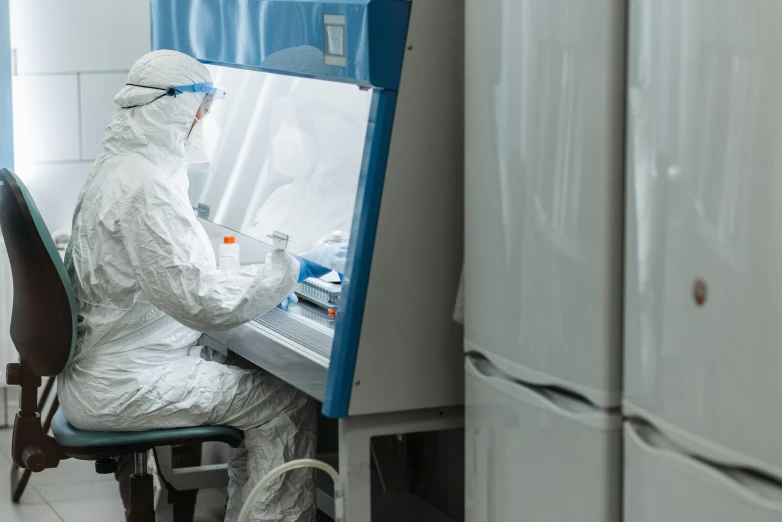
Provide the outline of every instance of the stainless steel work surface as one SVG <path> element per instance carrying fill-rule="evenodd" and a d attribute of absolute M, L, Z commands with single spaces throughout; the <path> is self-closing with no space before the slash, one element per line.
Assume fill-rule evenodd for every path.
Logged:
<path fill-rule="evenodd" d="M 220 351 L 232 351 L 250 362 L 271 373 L 320 401 L 324 399 L 327 376 L 334 333 L 333 329 L 308 318 L 306 308 L 297 306 L 288 311 L 276 308 L 253 321 L 225 332 L 206 332 L 203 339 L 204 344 Z"/>

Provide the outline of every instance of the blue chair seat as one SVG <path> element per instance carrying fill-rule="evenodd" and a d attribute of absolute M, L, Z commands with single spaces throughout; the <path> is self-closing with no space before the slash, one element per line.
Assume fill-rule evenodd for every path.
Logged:
<path fill-rule="evenodd" d="M 78 458 L 96 459 L 100 457 L 109 457 L 127 453 L 145 451 L 157 446 L 163 446 L 212 441 L 224 442 L 234 447 L 239 446 L 243 439 L 243 432 L 237 429 L 223 426 L 203 426 L 145 431 L 126 432 L 86 431 L 78 430 L 70 424 L 60 409 L 54 416 L 52 422 L 52 431 L 56 440 L 65 450 L 66 454 Z"/>

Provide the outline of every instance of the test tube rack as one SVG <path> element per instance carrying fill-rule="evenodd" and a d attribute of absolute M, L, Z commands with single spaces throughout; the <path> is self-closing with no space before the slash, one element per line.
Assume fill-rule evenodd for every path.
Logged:
<path fill-rule="evenodd" d="M 318 279 L 311 278 L 299 283 L 296 293 L 301 297 L 323 308 L 330 310 L 335 310 L 338 308 L 341 291 L 341 285 L 332 283 Z"/>

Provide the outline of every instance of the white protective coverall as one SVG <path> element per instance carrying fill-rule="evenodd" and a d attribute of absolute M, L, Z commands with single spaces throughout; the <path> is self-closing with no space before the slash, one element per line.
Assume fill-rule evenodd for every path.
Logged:
<path fill-rule="evenodd" d="M 188 199 L 188 181 L 184 160 L 184 144 L 204 94 L 190 93 L 160 97 L 161 91 L 126 85 L 114 99 L 119 106 L 105 132 L 103 152 L 96 161 L 80 195 L 74 216 L 71 241 L 66 256 L 66 266 L 75 290 L 80 315 L 76 355 L 58 378 L 58 392 L 63 412 L 75 427 L 86 430 L 145 430 L 203 425 L 228 425 L 245 431 L 245 444 L 230 455 L 228 520 L 235 520 L 248 492 L 269 470 L 291 459 L 314 457 L 316 410 L 308 397 L 265 371 L 218 363 L 213 352 L 196 347 L 199 331 L 226 329 L 240 325 L 272 308 L 294 290 L 299 270 L 298 261 L 283 252 L 271 252 L 265 263 L 228 272 L 218 270 L 210 240 L 196 219 Z M 255 521 L 312 522 L 315 515 L 314 476 L 308 469 L 288 473 L 260 494 L 250 519 Z M 207 69 L 191 57 L 172 51 L 156 51 L 141 58 L 131 69 L 126 83 L 163 88 L 211 81 Z"/>

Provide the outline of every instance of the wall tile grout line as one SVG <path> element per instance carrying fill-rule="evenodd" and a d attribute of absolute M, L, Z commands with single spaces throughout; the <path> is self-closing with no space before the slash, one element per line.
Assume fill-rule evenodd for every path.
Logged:
<path fill-rule="evenodd" d="M 79 75 L 79 74 L 86 75 L 101 75 L 124 74 L 128 74 L 129 70 L 115 70 L 93 71 L 79 71 L 57 72 L 22 73 L 16 76 L 27 76 L 34 77 Z"/>
<path fill-rule="evenodd" d="M 54 166 L 66 164 L 94 163 L 95 159 L 88 159 L 55 160 L 45 161 L 40 161 L 30 162 L 26 164 L 29 166 Z"/>
<path fill-rule="evenodd" d="M 83 127 L 82 104 L 82 96 L 81 73 L 76 73 L 77 83 L 77 93 L 78 135 L 79 155 L 79 159 L 83 161 Z"/>

